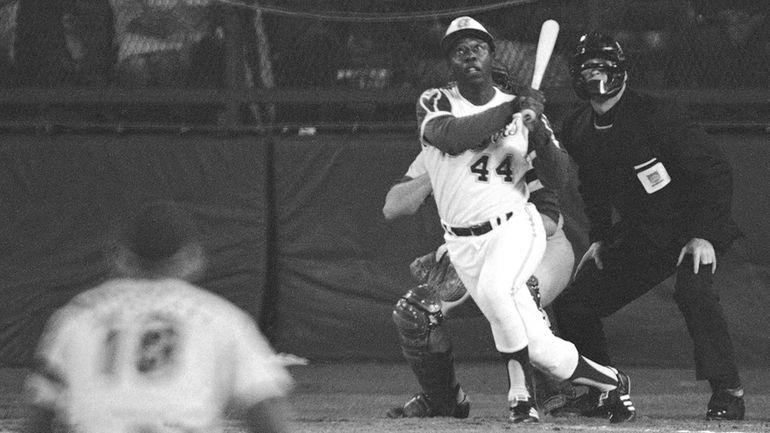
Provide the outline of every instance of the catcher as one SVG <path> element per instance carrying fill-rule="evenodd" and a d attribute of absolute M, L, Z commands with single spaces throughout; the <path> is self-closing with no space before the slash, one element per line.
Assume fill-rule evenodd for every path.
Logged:
<path fill-rule="evenodd" d="M 398 332 L 403 354 L 416 376 L 422 391 L 412 396 L 403 405 L 389 410 L 387 414 L 390 418 L 447 416 L 465 418 L 469 415 L 470 405 L 467 395 L 458 382 L 455 373 L 451 339 L 442 325 L 444 319 L 451 316 L 449 311 L 469 300 L 470 296 L 454 270 L 444 245 L 437 250 L 416 259 L 409 268 L 417 282 L 417 286 L 408 291 L 397 301 L 392 316 Z M 541 263 L 527 284 L 541 308 L 546 308 L 568 284 L 574 264 L 573 249 L 563 230 L 563 220 L 555 192 L 543 187 L 534 174 L 533 169 L 527 175 L 531 203 L 535 204 L 543 219 L 547 235 L 546 251 Z M 431 193 L 431 186 L 427 176 L 418 176 L 413 179 L 407 176 L 389 191 L 383 211 L 385 218 L 390 219 L 415 213 Z M 535 378 L 528 377 L 526 387 L 535 396 L 537 405 L 543 413 L 550 413 L 565 406 L 568 400 L 577 391 L 568 384 L 561 385 L 534 369 Z M 482 314 L 470 299 L 471 314 Z M 544 309 L 544 320 L 550 320 Z"/>

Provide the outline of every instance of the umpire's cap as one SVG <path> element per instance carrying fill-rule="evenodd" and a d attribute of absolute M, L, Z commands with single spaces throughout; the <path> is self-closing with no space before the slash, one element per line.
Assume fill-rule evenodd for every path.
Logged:
<path fill-rule="evenodd" d="M 457 41 L 465 37 L 476 37 L 488 43 L 493 52 L 495 48 L 494 39 L 484 26 L 474 19 L 467 16 L 463 16 L 455 19 L 449 25 L 441 42 L 441 49 L 446 56 Z"/>

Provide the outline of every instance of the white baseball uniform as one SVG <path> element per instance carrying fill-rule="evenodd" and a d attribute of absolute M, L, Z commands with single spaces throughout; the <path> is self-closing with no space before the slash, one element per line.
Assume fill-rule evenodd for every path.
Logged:
<path fill-rule="evenodd" d="M 116 279 L 78 295 L 52 317 L 42 338 L 37 355 L 43 366 L 28 378 L 26 386 L 34 405 L 53 409 L 64 423 L 79 433 L 127 433 L 146 432 L 163 433 L 222 432 L 222 413 L 229 403 L 247 407 L 266 399 L 286 395 L 294 382 L 248 314 L 221 297 L 177 279 L 153 280 Z"/>
<path fill-rule="evenodd" d="M 553 336 L 526 287 L 526 281 L 535 271 L 545 251 L 545 235 L 541 217 L 533 204 L 529 203 L 525 175 L 530 166 L 528 131 L 520 114 L 515 114 L 507 125 L 472 149 L 455 155 L 449 154 L 430 144 L 424 137 L 431 120 L 444 116 L 464 117 L 482 112 L 510 101 L 516 97 L 496 89 L 494 97 L 484 105 L 474 105 L 461 95 L 456 85 L 451 84 L 447 87 L 427 90 L 421 96 L 417 108 L 422 152 L 409 169 L 406 175 L 413 178 L 425 173 L 429 175 L 440 218 L 445 230 L 445 239 L 452 262 L 459 276 L 490 324 L 497 350 L 506 353 L 513 353 L 527 346 L 533 365 L 562 379 L 568 378 L 577 364 L 578 355 L 574 345 Z M 493 229 L 480 235 L 458 236 L 463 229 L 488 223 Z"/>

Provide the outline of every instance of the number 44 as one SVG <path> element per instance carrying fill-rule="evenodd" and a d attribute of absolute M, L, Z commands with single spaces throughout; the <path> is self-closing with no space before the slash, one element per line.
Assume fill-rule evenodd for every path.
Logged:
<path fill-rule="evenodd" d="M 477 180 L 483 182 L 489 182 L 489 170 L 488 168 L 490 160 L 490 155 L 484 154 L 477 159 L 470 167 L 470 171 L 475 174 L 478 175 Z M 503 160 L 496 166 L 495 171 L 496 174 L 502 177 L 504 182 L 513 182 L 513 170 L 512 161 L 513 157 L 511 154 L 507 154 Z"/>

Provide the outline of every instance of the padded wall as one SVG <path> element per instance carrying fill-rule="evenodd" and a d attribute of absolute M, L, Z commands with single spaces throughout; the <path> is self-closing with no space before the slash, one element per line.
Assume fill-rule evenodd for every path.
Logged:
<path fill-rule="evenodd" d="M 175 135 L 15 135 L 5 134 L 0 145 L 0 298 L 0 363 L 4 365 L 23 365 L 28 363 L 37 337 L 50 313 L 77 293 L 94 285 L 106 277 L 107 269 L 102 253 L 103 242 L 113 223 L 149 198 L 175 199 L 187 209 L 199 224 L 209 256 L 208 272 L 200 284 L 231 299 L 255 315 L 260 313 L 266 272 L 265 217 L 265 144 L 254 138 L 224 139 L 212 137 L 183 137 Z"/>
<path fill-rule="evenodd" d="M 394 302 L 413 284 L 407 268 L 411 260 L 436 248 L 442 240 L 434 208 L 426 206 L 417 215 L 386 223 L 381 213 L 385 195 L 420 149 L 412 134 L 360 134 L 356 135 L 280 136 L 268 141 L 254 137 L 224 138 L 211 136 L 111 135 L 4 135 L 0 151 L 0 364 L 25 365 L 42 325 L 52 310 L 105 277 L 106 269 L 99 250 L 113 219 L 151 197 L 173 198 L 186 205 L 202 226 L 211 263 L 202 285 L 236 302 L 256 317 L 269 319 L 265 329 L 277 349 L 318 360 L 402 359 L 390 316 Z M 766 135 L 719 135 L 720 140 L 736 171 L 735 216 L 747 235 L 719 265 L 718 283 L 740 361 L 744 365 L 766 366 L 770 352 L 770 227 L 765 223 L 770 212 L 768 174 L 770 151 Z M 621 364 L 691 366 L 691 346 L 682 320 L 671 297 L 672 285 L 669 280 L 606 321 L 615 359 Z M 459 359 L 497 359 L 486 321 L 471 307 L 447 321 Z M 573 182 L 562 193 L 569 233 L 579 257 L 585 247 L 585 220 Z M 274 219 L 268 221 L 270 203 L 275 207 Z"/>

